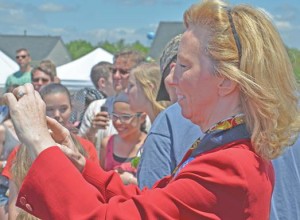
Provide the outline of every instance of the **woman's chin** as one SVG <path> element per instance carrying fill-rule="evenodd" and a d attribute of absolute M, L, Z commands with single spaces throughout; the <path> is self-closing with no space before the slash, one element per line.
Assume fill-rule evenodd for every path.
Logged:
<path fill-rule="evenodd" d="M 185 117 L 185 118 L 190 120 L 191 118 L 191 116 L 190 111 L 183 106 L 181 106 L 181 115 L 182 113 L 183 117 Z"/>

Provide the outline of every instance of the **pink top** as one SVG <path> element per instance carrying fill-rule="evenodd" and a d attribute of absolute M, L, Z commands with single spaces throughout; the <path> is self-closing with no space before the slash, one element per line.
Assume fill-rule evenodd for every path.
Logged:
<path fill-rule="evenodd" d="M 107 144 L 107 148 L 105 161 L 105 165 L 104 169 L 107 171 L 112 170 L 116 170 L 116 169 L 120 171 L 120 170 L 130 172 L 136 175 L 136 168 L 133 168 L 131 165 L 131 160 L 134 158 L 122 158 L 115 155 L 114 154 L 114 139 L 115 135 L 112 135 L 109 139 Z M 124 162 L 121 162 L 122 161 Z"/>

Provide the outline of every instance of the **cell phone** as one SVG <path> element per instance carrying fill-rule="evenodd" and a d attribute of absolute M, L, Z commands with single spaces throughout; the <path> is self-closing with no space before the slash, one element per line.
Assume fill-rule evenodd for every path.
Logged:
<path fill-rule="evenodd" d="M 101 106 L 100 111 L 103 112 L 108 112 L 108 107 L 106 106 Z"/>

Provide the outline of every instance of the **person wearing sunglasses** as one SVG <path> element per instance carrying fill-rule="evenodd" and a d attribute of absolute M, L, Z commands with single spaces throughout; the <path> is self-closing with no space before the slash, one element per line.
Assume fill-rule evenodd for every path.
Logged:
<path fill-rule="evenodd" d="M 6 92 L 8 87 L 12 85 L 22 85 L 26 83 L 30 83 L 31 81 L 31 72 L 32 68 L 30 64 L 31 60 L 30 54 L 27 48 L 21 48 L 16 51 L 16 61 L 18 64 L 20 68 L 18 71 L 8 76 L 6 80 L 5 86 L 5 90 Z"/>
<path fill-rule="evenodd" d="M 100 164 L 104 170 L 108 171 L 110 170 L 114 170 L 119 173 L 122 180 L 125 185 L 132 184 L 130 183 L 137 184 L 136 173 L 136 168 L 131 165 L 131 161 L 137 156 L 138 152 L 146 137 L 145 127 L 146 113 L 132 111 L 128 99 L 128 95 L 124 92 L 120 92 L 115 98 L 113 106 L 113 111 L 110 116 L 113 124 L 118 133 L 107 137 L 103 139 L 101 143 L 100 154 Z"/>
<path fill-rule="evenodd" d="M 47 70 L 39 66 L 37 67 L 35 67 L 32 71 L 32 83 L 34 87 L 35 90 L 39 91 L 43 85 L 46 85 L 52 82 L 53 82 L 54 78 L 49 70 Z"/>

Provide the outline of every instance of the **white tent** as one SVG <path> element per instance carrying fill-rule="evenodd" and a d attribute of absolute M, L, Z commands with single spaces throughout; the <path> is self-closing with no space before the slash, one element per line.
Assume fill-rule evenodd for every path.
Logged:
<path fill-rule="evenodd" d="M 5 54 L 0 50 L 0 87 L 4 87 L 6 79 L 9 75 L 17 71 L 19 68 L 18 64 L 13 60 Z"/>
<path fill-rule="evenodd" d="M 100 48 L 98 48 L 80 58 L 71 62 L 58 67 L 57 68 L 57 74 L 60 79 L 61 79 L 61 83 L 65 85 L 71 90 L 76 90 L 85 87 L 89 87 L 93 86 L 91 81 L 90 78 L 90 72 L 92 67 L 96 64 L 101 61 L 106 61 L 112 63 L 113 61 L 113 55 L 104 50 Z"/>

